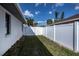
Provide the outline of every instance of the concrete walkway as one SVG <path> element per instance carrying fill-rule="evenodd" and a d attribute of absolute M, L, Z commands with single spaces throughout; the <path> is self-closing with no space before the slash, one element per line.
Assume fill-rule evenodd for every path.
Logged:
<path fill-rule="evenodd" d="M 12 46 L 4 55 L 5 56 L 51 56 L 50 52 L 46 49 L 46 48 L 40 41 L 36 36 L 26 36 L 24 37 L 23 37 Z"/>

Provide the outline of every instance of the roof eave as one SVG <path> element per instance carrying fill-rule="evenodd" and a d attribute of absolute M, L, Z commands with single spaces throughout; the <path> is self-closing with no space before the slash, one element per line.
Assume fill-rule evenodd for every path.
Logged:
<path fill-rule="evenodd" d="M 24 16 L 23 16 L 20 8 L 18 4 L 10 3 L 1 3 L 0 5 L 10 12 L 12 14 L 19 20 L 23 23 L 25 24 L 26 22 Z"/>
<path fill-rule="evenodd" d="M 79 18 L 74 18 L 76 19 L 73 19 L 62 21 L 55 23 L 55 26 L 57 24 L 61 24 L 65 23 L 65 24 L 69 22 L 71 22 L 78 21 L 79 19 Z"/>
<path fill-rule="evenodd" d="M 20 7 L 18 3 L 16 4 L 15 5 L 21 15 L 24 19 L 24 23 L 26 23 L 26 20 Z"/>

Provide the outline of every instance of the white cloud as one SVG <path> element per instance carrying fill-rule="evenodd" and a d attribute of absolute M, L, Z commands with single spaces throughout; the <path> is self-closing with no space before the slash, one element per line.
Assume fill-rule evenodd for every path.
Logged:
<path fill-rule="evenodd" d="M 52 11 L 49 11 L 49 14 L 52 14 Z"/>
<path fill-rule="evenodd" d="M 75 10 L 79 10 L 79 6 L 75 6 Z"/>
<path fill-rule="evenodd" d="M 55 11 L 55 9 L 52 10 Z"/>
<path fill-rule="evenodd" d="M 27 9 L 24 13 L 25 16 L 33 17 L 34 15 L 28 10 Z"/>
<path fill-rule="evenodd" d="M 37 16 L 40 12 L 41 11 L 36 11 L 35 13 Z"/>
<path fill-rule="evenodd" d="M 56 7 L 61 6 L 65 5 L 63 4 L 65 3 L 56 3 L 55 5 Z"/>
<path fill-rule="evenodd" d="M 35 6 L 36 7 L 40 5 L 40 3 L 36 3 Z"/>
<path fill-rule="evenodd" d="M 43 3 L 36 3 L 35 6 L 36 7 L 42 4 Z M 48 4 L 44 3 L 44 7 L 45 6 Z"/>
<path fill-rule="evenodd" d="M 48 21 L 46 21 L 38 21 L 38 23 L 44 23 Z"/>
<path fill-rule="evenodd" d="M 44 7 L 45 6 L 48 4 L 44 3 Z"/>
<path fill-rule="evenodd" d="M 52 10 L 54 8 L 53 4 L 52 6 Z"/>

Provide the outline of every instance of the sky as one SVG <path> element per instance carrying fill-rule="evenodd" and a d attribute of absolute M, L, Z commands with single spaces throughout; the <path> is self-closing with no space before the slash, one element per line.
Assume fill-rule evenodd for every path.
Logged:
<path fill-rule="evenodd" d="M 30 17 L 34 19 L 36 21 L 42 21 L 40 22 L 45 21 L 48 19 L 54 19 L 55 17 L 55 11 L 58 11 L 61 16 L 62 11 L 63 13 L 64 11 L 64 18 L 67 18 L 71 16 L 79 13 L 79 4 L 77 3 L 20 3 L 20 6 L 25 17 Z"/>

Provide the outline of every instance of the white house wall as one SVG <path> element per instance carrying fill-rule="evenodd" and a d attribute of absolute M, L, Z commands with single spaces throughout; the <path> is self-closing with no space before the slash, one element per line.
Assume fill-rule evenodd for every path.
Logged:
<path fill-rule="evenodd" d="M 22 37 L 22 23 L 15 17 L 5 9 L 1 6 L 0 7 L 0 55 L 3 55 L 15 42 Z M 5 18 L 5 14 L 6 12 L 11 15 L 11 33 L 8 35 L 6 35 L 6 31 Z"/>

